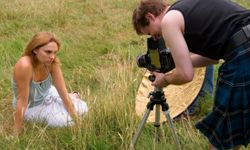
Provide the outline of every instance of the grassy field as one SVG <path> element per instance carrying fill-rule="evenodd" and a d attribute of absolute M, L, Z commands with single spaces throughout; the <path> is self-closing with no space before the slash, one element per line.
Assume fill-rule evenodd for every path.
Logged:
<path fill-rule="evenodd" d="M 131 19 L 132 11 L 138 1 L 134 0 L 29 0 L 0 0 L 0 98 L 0 149 L 8 149 L 12 150 L 19 149 L 49 149 L 57 150 L 68 149 L 109 150 L 127 150 L 132 137 L 141 119 L 135 113 L 135 96 L 145 70 L 137 67 L 135 60 L 136 56 L 140 53 L 145 52 L 146 46 L 145 37 L 138 37 L 133 30 L 131 23 Z M 59 38 L 62 44 L 62 48 L 58 55 L 61 61 L 64 75 L 69 91 L 79 91 L 82 97 L 87 103 L 89 107 L 89 113 L 84 117 L 81 125 L 77 127 L 59 128 L 50 128 L 46 126 L 38 124 L 31 124 L 25 121 L 23 134 L 17 139 L 11 136 L 13 111 L 12 104 L 12 88 L 11 84 L 12 74 L 12 67 L 20 56 L 26 43 L 37 31 L 50 31 L 55 33 Z M 200 150 L 207 149 L 207 139 L 194 128 L 194 124 L 210 111 L 212 103 L 211 97 L 204 97 L 204 103 L 200 106 L 202 111 L 191 119 L 183 119 L 175 123 L 176 131 L 180 140 L 182 149 L 187 150 L 191 150 L 195 149 Z M 137 149 L 152 150 L 150 149 L 165 150 L 171 150 L 176 148 L 170 131 L 168 125 L 161 126 L 160 131 L 160 142 L 155 141 L 154 138 L 156 128 L 151 124 L 146 125 L 137 143 Z M 237 0 L 237 2 L 249 8 L 250 4 L 249 0 Z"/>

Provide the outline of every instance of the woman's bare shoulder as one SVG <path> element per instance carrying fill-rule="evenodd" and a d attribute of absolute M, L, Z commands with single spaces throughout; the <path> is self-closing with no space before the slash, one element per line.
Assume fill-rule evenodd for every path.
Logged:
<path fill-rule="evenodd" d="M 14 76 L 20 76 L 18 75 L 25 76 L 25 74 L 28 78 L 31 74 L 32 76 L 32 73 L 33 67 L 31 58 L 27 56 L 24 56 L 20 58 L 17 62 L 14 67 Z"/>

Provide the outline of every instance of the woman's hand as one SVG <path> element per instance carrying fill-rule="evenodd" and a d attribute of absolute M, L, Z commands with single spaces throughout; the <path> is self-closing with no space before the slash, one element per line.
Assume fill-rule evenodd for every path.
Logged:
<path fill-rule="evenodd" d="M 16 110 L 14 114 L 14 120 L 13 131 L 13 135 L 18 137 L 18 136 L 22 131 L 22 126 L 24 118 L 24 113 L 26 109 L 26 107 L 21 104 L 20 105 L 21 101 L 18 101 L 19 104 L 17 105 Z"/>
<path fill-rule="evenodd" d="M 18 127 L 15 125 L 13 125 L 13 137 L 17 137 L 21 134 L 22 130 L 22 128 Z"/>

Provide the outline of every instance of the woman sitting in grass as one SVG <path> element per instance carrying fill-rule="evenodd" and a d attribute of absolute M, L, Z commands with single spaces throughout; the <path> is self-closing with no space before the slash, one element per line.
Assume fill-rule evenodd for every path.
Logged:
<path fill-rule="evenodd" d="M 14 133 L 18 136 L 21 132 L 22 128 L 23 120 L 27 120 L 35 122 L 44 122 L 49 125 L 47 126 L 60 127 L 71 125 L 76 121 L 78 121 L 79 116 L 89 111 L 85 102 L 79 99 L 79 95 L 75 93 L 68 93 L 64 80 L 59 61 L 56 55 L 60 48 L 60 44 L 54 34 L 47 32 L 40 32 L 35 35 L 27 45 L 21 58 L 17 62 L 14 67 L 13 74 L 13 90 L 14 92 L 13 105 L 16 110 L 14 114 Z"/>

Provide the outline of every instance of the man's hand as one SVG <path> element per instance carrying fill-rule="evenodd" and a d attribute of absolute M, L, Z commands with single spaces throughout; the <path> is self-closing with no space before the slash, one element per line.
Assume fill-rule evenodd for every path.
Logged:
<path fill-rule="evenodd" d="M 155 76 L 155 79 L 152 83 L 153 86 L 163 88 L 169 85 L 165 78 L 165 74 L 164 73 L 152 72 L 150 73 Z"/>

